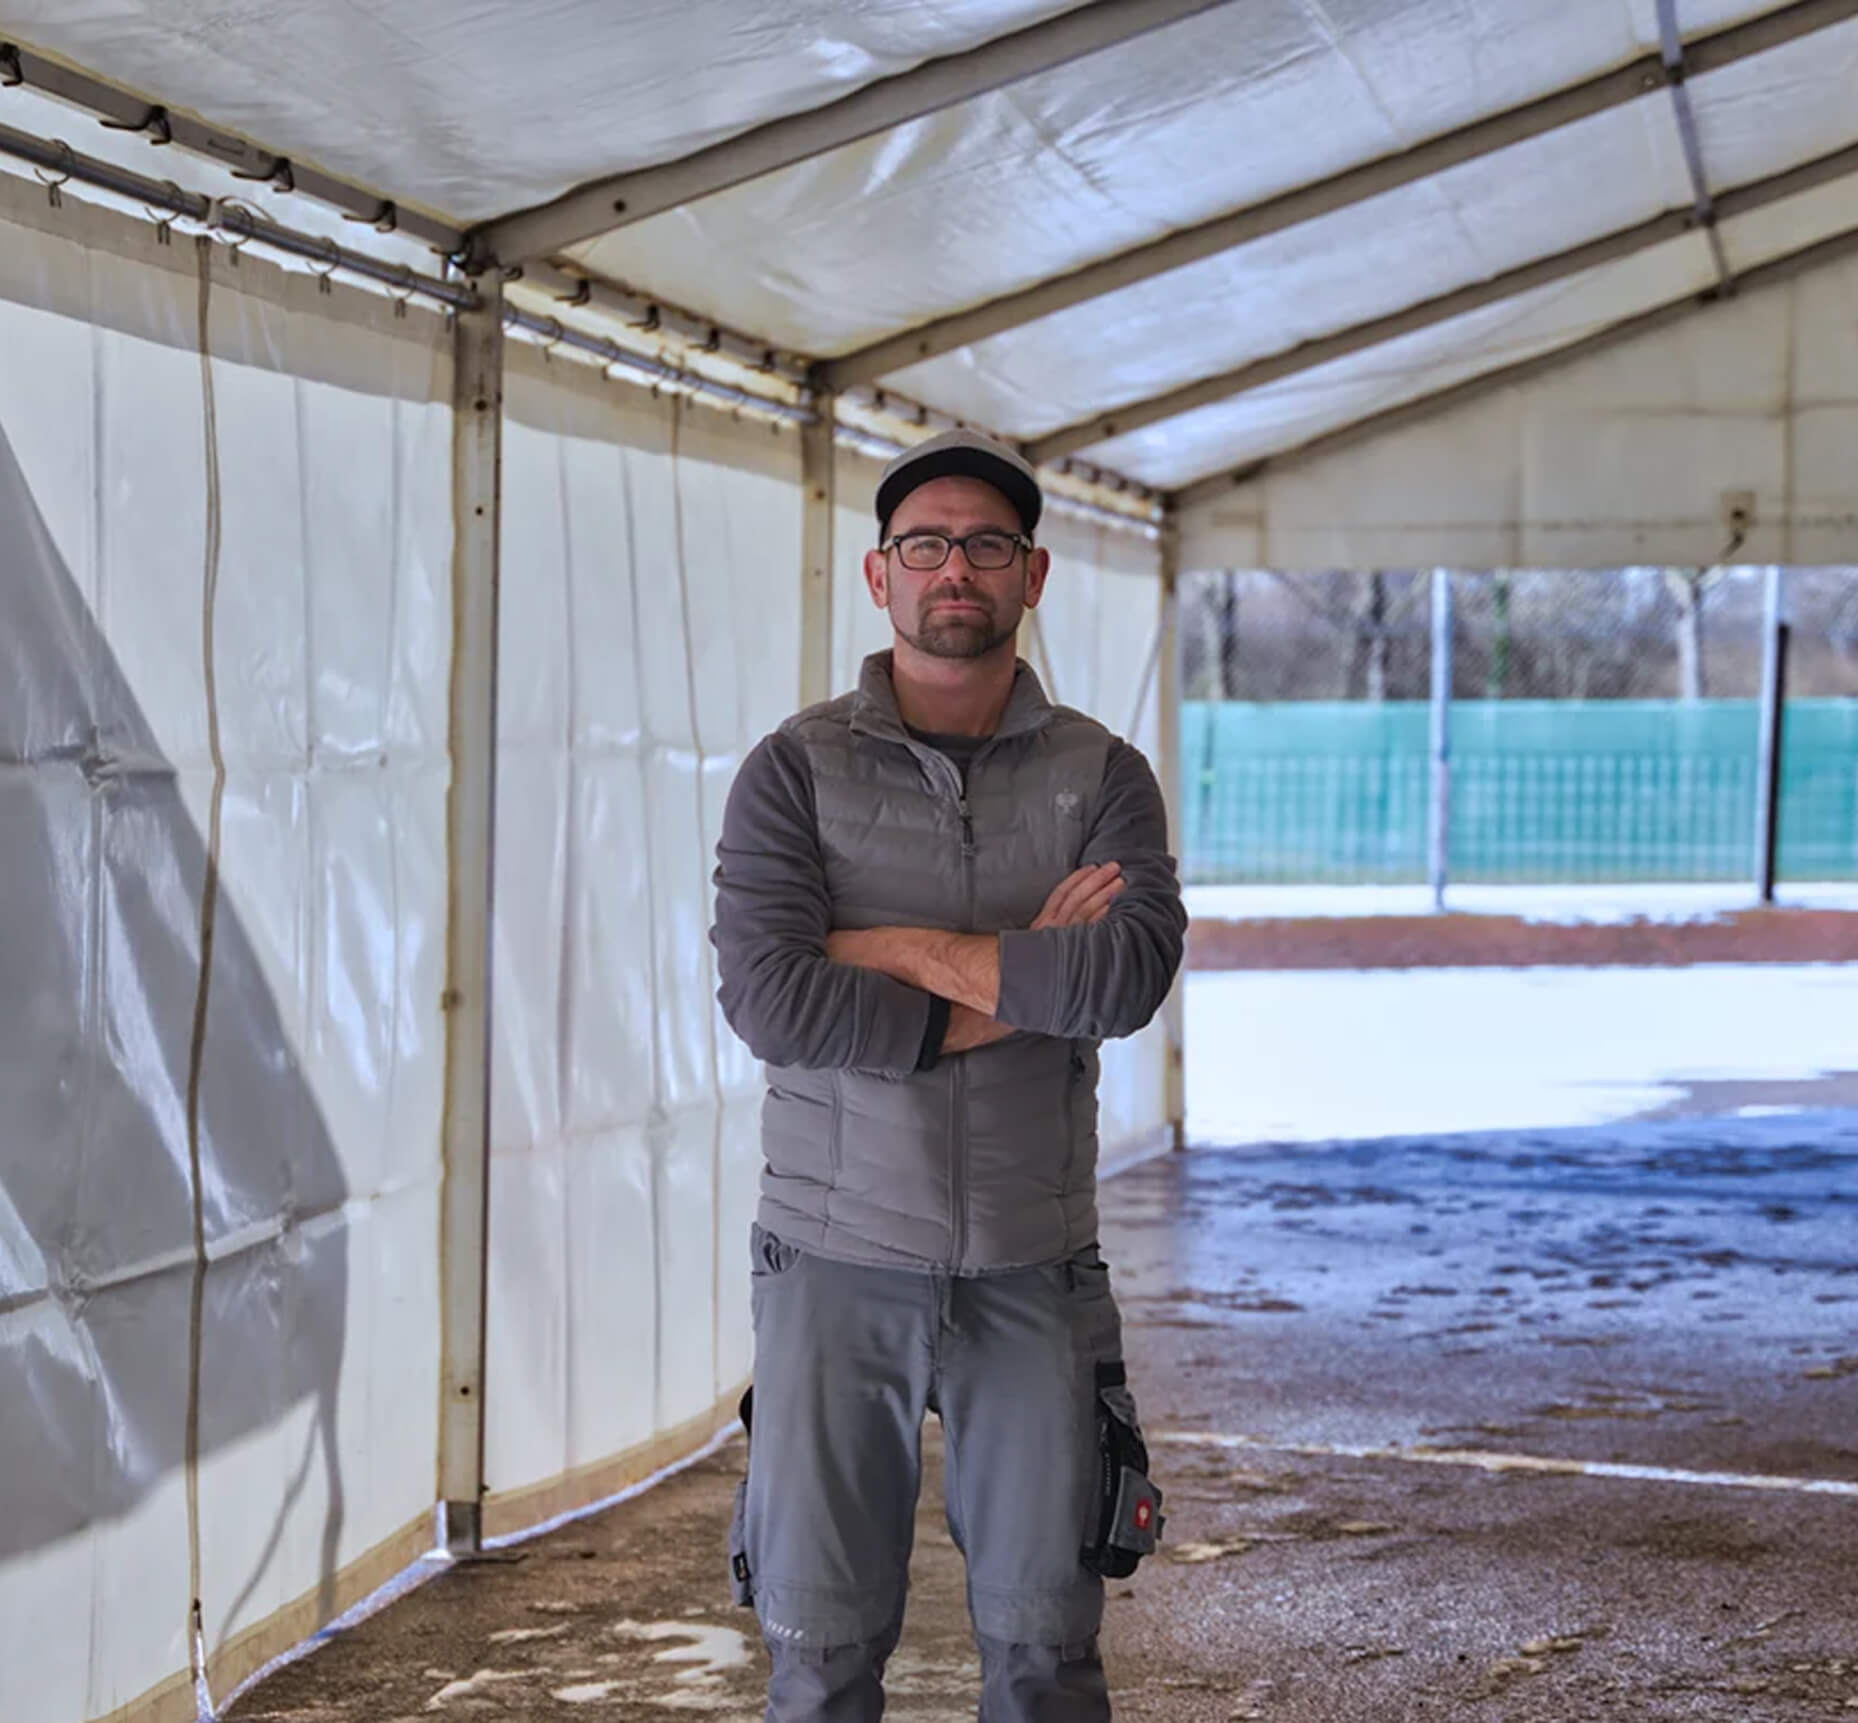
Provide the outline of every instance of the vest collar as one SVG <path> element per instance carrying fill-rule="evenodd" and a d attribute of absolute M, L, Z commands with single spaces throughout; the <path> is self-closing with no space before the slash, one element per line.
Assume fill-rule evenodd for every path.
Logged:
<path fill-rule="evenodd" d="M 908 744 L 912 741 L 900 717 L 892 679 L 892 652 L 888 648 L 871 654 L 863 662 L 851 715 L 852 731 Z M 1055 711 L 1032 667 L 1022 659 L 1016 659 L 1016 674 L 1002 718 L 991 740 L 1042 730 L 1050 721 Z"/>

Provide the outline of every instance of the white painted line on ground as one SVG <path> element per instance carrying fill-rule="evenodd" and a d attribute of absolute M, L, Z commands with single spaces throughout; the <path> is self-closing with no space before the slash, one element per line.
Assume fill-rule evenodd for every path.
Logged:
<path fill-rule="evenodd" d="M 1858 1480 L 1802 1478 L 1778 1475 L 1696 1471 L 1613 1462 L 1588 1461 L 1478 1450 L 1320 1443 L 1287 1443 L 1242 1434 L 1165 1431 L 1153 1436 L 1156 1443 L 1187 1447 L 1205 1447 L 1317 1457 L 1342 1457 L 1468 1468 L 1494 1472 L 1517 1472 L 1619 1479 L 1723 1488 L 1737 1488 L 1858 1498 Z"/>

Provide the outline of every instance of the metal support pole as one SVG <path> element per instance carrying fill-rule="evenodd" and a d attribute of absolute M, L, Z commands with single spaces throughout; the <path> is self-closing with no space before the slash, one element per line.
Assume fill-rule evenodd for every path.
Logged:
<path fill-rule="evenodd" d="M 1443 911 L 1448 877 L 1450 814 L 1450 707 L 1453 677 L 1452 594 L 1450 571 L 1434 568 L 1432 586 L 1432 623 L 1430 745 L 1430 800 L 1428 842 L 1428 878 L 1435 911 Z"/>
<path fill-rule="evenodd" d="M 484 1398 L 490 1145 L 491 928 L 493 906 L 503 330 L 502 283 L 493 273 L 477 280 L 477 302 L 456 316 L 454 342 L 452 652 L 450 723 L 451 780 L 447 808 L 449 879 L 441 1244 L 442 1358 L 438 1479 L 446 1547 L 457 1554 L 481 1548 L 484 1477 Z"/>
<path fill-rule="evenodd" d="M 814 418 L 800 430 L 803 491 L 800 704 L 805 707 L 830 699 L 832 692 L 831 644 L 834 571 L 835 455 L 835 405 L 833 396 L 822 392 L 814 401 Z"/>
<path fill-rule="evenodd" d="M 1171 506 L 1163 516 L 1159 544 L 1161 615 L 1158 649 L 1158 742 L 1156 767 L 1163 793 L 1173 845 L 1178 855 L 1184 836 L 1181 805 L 1181 695 L 1178 591 L 1180 567 L 1180 530 L 1178 514 Z M 1164 1088 L 1165 1115 L 1175 1151 L 1185 1148 L 1184 978 L 1178 975 L 1161 1012 L 1166 1040 Z"/>
<path fill-rule="evenodd" d="M 1785 666 L 1789 632 L 1784 617 L 1783 573 L 1777 565 L 1766 569 L 1764 587 L 1763 650 L 1757 766 L 1755 868 L 1759 902 L 1770 906 L 1774 901 L 1778 843 L 1781 749 L 1785 702 Z"/>

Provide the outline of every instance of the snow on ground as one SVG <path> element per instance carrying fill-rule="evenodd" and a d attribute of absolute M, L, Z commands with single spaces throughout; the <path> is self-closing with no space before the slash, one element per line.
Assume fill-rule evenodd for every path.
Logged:
<path fill-rule="evenodd" d="M 1700 965 L 1681 968 L 1578 968 L 1195 972 L 1186 990 L 1186 1091 L 1189 1137 L 1201 1143 L 1298 1142 L 1595 1124 L 1622 1119 L 1681 1098 L 1686 1084 L 1700 1080 L 1797 1081 L 1858 1068 L 1858 965 Z"/>
<path fill-rule="evenodd" d="M 1456 912 L 1516 915 L 1530 921 L 1616 923 L 1630 920 L 1693 921 L 1757 907 L 1754 886 L 1748 883 L 1493 885 L 1453 885 L 1446 890 L 1445 909 Z M 1184 894 L 1190 915 L 1211 919 L 1237 919 L 1430 914 L 1433 906 L 1430 889 L 1423 885 L 1243 885 L 1190 886 Z M 1788 884 L 1778 888 L 1777 899 L 1784 906 L 1858 911 L 1858 882 Z"/>

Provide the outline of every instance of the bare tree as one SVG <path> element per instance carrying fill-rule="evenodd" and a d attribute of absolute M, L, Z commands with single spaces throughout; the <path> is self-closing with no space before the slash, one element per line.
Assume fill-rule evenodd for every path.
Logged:
<path fill-rule="evenodd" d="M 1228 568 L 1222 575 L 1219 621 L 1219 686 L 1222 699 L 1236 699 L 1242 697 L 1239 682 L 1238 623 L 1239 598 L 1238 572 Z"/>
<path fill-rule="evenodd" d="M 1356 622 L 1355 657 L 1362 666 L 1362 680 L 1365 697 L 1370 702 L 1383 703 L 1387 696 L 1387 671 L 1388 655 L 1386 582 L 1383 573 L 1376 571 L 1368 576 Z"/>
<path fill-rule="evenodd" d="M 1486 684 L 1486 698 L 1497 699 L 1503 697 L 1510 672 L 1513 644 L 1511 621 L 1511 580 L 1507 571 L 1496 571 L 1492 577 L 1492 599 L 1495 627 L 1491 657 Z"/>
<path fill-rule="evenodd" d="M 1266 571 L 1285 590 L 1350 644 L 1340 692 L 1343 698 L 1354 698 L 1358 687 L 1368 701 L 1381 702 L 1387 699 L 1390 631 L 1394 607 L 1389 602 L 1386 575 L 1378 570 L 1366 576 L 1358 603 L 1348 604 L 1317 588 L 1314 577 L 1294 578 L 1276 571 Z"/>
<path fill-rule="evenodd" d="M 1667 569 L 1663 571 L 1665 583 L 1676 603 L 1678 613 L 1676 631 L 1679 671 L 1680 698 L 1688 702 L 1700 701 L 1707 693 L 1702 646 L 1702 615 L 1706 595 L 1725 578 L 1728 571 L 1719 564 L 1700 568 Z"/>

